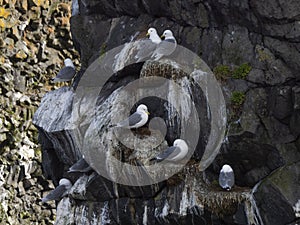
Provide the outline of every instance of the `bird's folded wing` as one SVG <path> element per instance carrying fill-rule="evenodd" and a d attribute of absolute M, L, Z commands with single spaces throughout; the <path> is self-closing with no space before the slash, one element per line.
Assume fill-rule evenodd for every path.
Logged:
<path fill-rule="evenodd" d="M 91 169 L 91 168 L 87 162 L 83 159 L 83 158 L 79 160 L 69 168 L 69 172 L 85 172 Z"/>
<path fill-rule="evenodd" d="M 128 122 L 129 126 L 132 126 L 142 121 L 142 117 L 141 114 L 140 114 L 136 112 L 136 113 L 133 114 L 128 118 Z"/>
<path fill-rule="evenodd" d="M 173 39 L 166 39 L 168 40 L 163 40 L 163 41 L 159 43 L 153 54 L 153 56 L 160 54 L 163 55 L 169 55 L 175 50 L 176 46 L 176 41 Z"/>
<path fill-rule="evenodd" d="M 158 44 L 156 44 L 149 39 L 144 39 L 138 42 L 138 51 L 136 55 L 136 59 L 140 60 L 139 61 L 144 59 L 148 57 L 153 53 L 156 48 Z"/>
<path fill-rule="evenodd" d="M 72 79 L 75 74 L 76 70 L 72 67 L 67 66 L 67 67 L 62 68 L 57 75 L 56 78 L 63 79 Z"/>
<path fill-rule="evenodd" d="M 65 185 L 62 185 L 58 186 L 52 191 L 44 198 L 41 200 L 44 202 L 51 200 L 59 200 L 62 196 L 66 190 L 66 186 Z"/>
<path fill-rule="evenodd" d="M 181 151 L 180 148 L 173 146 L 169 147 L 168 148 L 156 157 L 159 159 L 167 159 L 165 158 L 171 159 L 178 155 L 180 152 Z"/>

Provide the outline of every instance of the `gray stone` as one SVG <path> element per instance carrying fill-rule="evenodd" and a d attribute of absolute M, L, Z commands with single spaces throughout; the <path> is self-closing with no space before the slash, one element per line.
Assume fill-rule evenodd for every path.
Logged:
<path fill-rule="evenodd" d="M 252 57 L 253 55 L 253 46 L 249 39 L 249 36 L 248 29 L 243 27 L 235 26 L 229 26 L 223 38 L 222 47 L 222 59 L 224 64 L 231 64 L 240 65 L 243 63 L 251 63 L 253 59 Z"/>
<path fill-rule="evenodd" d="M 277 144 L 282 143 L 288 143 L 296 140 L 296 138 L 291 132 L 288 126 L 274 118 L 274 117 L 271 116 L 267 118 L 263 118 L 262 121 L 268 133 L 268 135 L 272 142 Z"/>
<path fill-rule="evenodd" d="M 293 110 L 292 95 L 292 90 L 290 86 L 282 86 L 284 87 L 276 88 L 271 88 L 268 99 L 269 109 L 270 115 L 274 115 L 275 119 L 281 120 L 286 119 L 286 118 L 291 116 Z"/>
<path fill-rule="evenodd" d="M 292 19 L 299 15 L 300 6 L 297 1 L 298 0 L 292 0 L 288 2 L 286 2 L 283 0 L 276 1 L 268 0 L 264 1 L 254 0 L 256 1 L 251 1 L 251 5 L 260 15 L 263 19 L 265 17 L 269 19 L 273 19 L 273 18 L 277 20 L 284 19 Z"/>
<path fill-rule="evenodd" d="M 265 44 L 268 48 L 273 50 L 277 56 L 278 55 L 281 58 L 283 58 L 285 62 L 288 62 L 290 68 L 291 68 L 296 71 L 299 71 L 300 67 L 300 63 L 299 60 L 296 59 L 300 57 L 300 54 L 298 50 L 299 46 L 297 48 L 297 44 L 291 43 L 287 43 L 287 42 L 276 39 L 275 38 L 265 37 L 264 40 L 265 40 Z"/>
<path fill-rule="evenodd" d="M 299 179 L 295 179 L 299 173 L 299 162 L 297 162 L 286 166 L 278 170 L 269 177 L 264 180 L 259 186 L 255 195 L 258 202 L 258 206 L 260 210 L 262 218 L 265 224 L 278 224 L 278 225 L 291 223 L 296 219 L 295 214 L 293 207 L 297 202 L 300 196 L 299 188 Z"/>
<path fill-rule="evenodd" d="M 254 83 L 264 84 L 265 82 L 265 74 L 263 70 L 259 69 L 253 68 L 249 73 L 247 77 L 247 80 Z"/>

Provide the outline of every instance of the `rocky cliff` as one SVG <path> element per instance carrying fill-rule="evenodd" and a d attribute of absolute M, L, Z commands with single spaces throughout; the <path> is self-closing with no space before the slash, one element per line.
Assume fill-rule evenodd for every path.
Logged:
<path fill-rule="evenodd" d="M 50 80 L 58 72 L 62 65 L 65 57 L 73 58 L 78 67 L 78 55 L 73 46 L 70 31 L 69 19 L 71 15 L 70 2 L 42 1 L 10 1 L 0 0 L 0 71 L 1 75 L 0 82 L 0 106 L 1 110 L 0 119 L 0 224 L 53 224 L 55 219 L 55 202 L 48 205 L 41 205 L 40 198 L 54 186 L 50 180 L 46 180 L 42 173 L 41 162 L 42 157 L 41 150 L 38 144 L 37 130 L 32 124 L 32 118 L 45 93 L 56 88 Z"/>
<path fill-rule="evenodd" d="M 235 2 L 227 0 L 171 1 L 107 1 L 79 0 L 73 2 L 73 13 L 70 19 L 73 43 L 80 54 L 81 71 L 72 84 L 75 89 L 63 88 L 49 93 L 45 96 L 35 117 L 34 124 L 38 127 L 42 149 L 44 171 L 47 177 L 52 179 L 56 185 L 61 177 L 68 176 L 74 184 L 69 197 L 65 198 L 58 204 L 56 224 L 175 224 L 296 224 L 299 219 L 299 125 L 299 70 L 300 4 L 296 1 L 263 1 L 253 0 Z M 94 61 L 114 48 L 144 36 L 149 27 L 156 27 L 160 34 L 166 29 L 171 29 L 179 44 L 196 53 L 211 68 L 221 85 L 226 104 L 227 114 L 226 136 L 219 153 L 210 166 L 203 172 L 200 167 L 211 130 L 209 116 L 199 118 L 202 126 L 197 147 L 188 165 L 175 176 L 156 185 L 140 187 L 133 187 L 114 183 L 94 173 L 69 175 L 66 170 L 85 153 L 90 164 L 95 162 L 82 146 L 88 147 L 79 138 L 90 132 L 91 121 L 85 119 L 79 128 L 70 126 L 70 121 L 74 115 L 73 106 L 76 87 L 81 87 L 87 73 Z M 111 112 L 100 107 L 110 106 L 118 89 L 147 73 L 152 65 L 145 64 L 126 68 L 111 79 L 96 99 L 99 114 L 95 123 L 100 138 L 107 124 L 103 115 L 107 115 Z M 225 162 L 233 167 L 236 177 L 236 185 L 231 193 L 224 192 L 219 189 L 216 182 L 219 171 Z M 113 138 L 112 145 L 103 145 L 118 158 L 126 161 L 132 152 L 124 147 L 117 148 Z M 198 105 L 207 105 L 205 91 L 201 88 L 190 95 L 198 97 Z M 151 107 L 156 115 L 166 118 L 174 118 L 157 109 L 162 102 L 157 101 Z M 198 108 L 199 115 L 208 115 L 209 108 Z M 176 126 L 172 133 L 167 134 L 167 143 L 176 135 Z M 159 73 L 165 74 L 166 67 L 161 64 Z M 57 103 L 57 108 L 49 107 L 54 99 Z M 84 115 L 86 106 L 77 110 Z M 83 106 L 88 105 L 82 98 Z M 98 165 L 92 165 L 96 171 Z M 201 72 L 206 70 L 200 66 Z"/>

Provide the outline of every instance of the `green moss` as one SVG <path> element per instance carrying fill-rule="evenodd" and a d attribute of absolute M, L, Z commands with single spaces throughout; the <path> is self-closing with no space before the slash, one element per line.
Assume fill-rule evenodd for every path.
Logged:
<path fill-rule="evenodd" d="M 230 67 L 226 65 L 219 65 L 214 68 L 213 71 L 218 81 L 225 81 L 230 77 L 234 78 L 235 79 L 245 79 L 251 70 L 253 68 L 247 63 L 243 63 L 245 64 L 241 64 L 240 66 L 236 68 L 232 71 Z"/>
<path fill-rule="evenodd" d="M 233 106 L 239 107 L 244 103 L 245 99 L 245 94 L 243 92 L 235 91 L 233 92 L 232 93 L 231 98 L 231 102 Z"/>
<path fill-rule="evenodd" d="M 232 78 L 237 79 L 245 79 L 251 70 L 253 68 L 247 63 L 245 63 L 241 65 L 240 66 L 233 70 L 232 74 Z"/>
<path fill-rule="evenodd" d="M 215 75 L 217 80 L 224 81 L 229 78 L 230 74 L 231 74 L 231 70 L 230 70 L 229 66 L 225 65 L 220 65 L 216 66 L 213 70 L 214 74 Z"/>
<path fill-rule="evenodd" d="M 104 42 L 101 46 L 100 51 L 100 56 L 101 56 L 105 53 L 107 48 L 107 44 L 105 43 Z"/>
<path fill-rule="evenodd" d="M 233 91 L 230 99 L 231 103 L 231 109 L 229 117 L 229 121 L 231 121 L 232 122 L 237 120 L 240 116 L 242 112 L 242 107 L 245 100 L 245 93 L 237 91 Z"/>

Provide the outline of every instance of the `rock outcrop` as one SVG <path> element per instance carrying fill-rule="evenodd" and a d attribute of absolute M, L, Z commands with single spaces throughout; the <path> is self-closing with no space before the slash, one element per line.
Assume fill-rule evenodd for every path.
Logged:
<path fill-rule="evenodd" d="M 81 57 L 83 80 L 87 77 L 86 70 L 97 58 L 115 47 L 125 44 L 119 51 L 125 55 L 130 54 L 130 42 L 144 36 L 144 32 L 151 26 L 156 27 L 159 33 L 166 29 L 172 30 L 179 44 L 191 50 L 200 56 L 215 73 L 217 78 L 221 81 L 228 111 L 227 136 L 216 159 L 205 172 L 206 182 L 194 175 L 196 186 L 207 186 L 204 193 L 211 197 L 204 198 L 201 191 L 188 183 L 194 178 L 180 180 L 169 179 L 149 189 L 141 188 L 137 193 L 133 187 L 126 187 L 111 182 L 98 175 L 93 174 L 74 178 L 75 186 L 70 198 L 61 201 L 58 208 L 57 224 L 70 223 L 79 220 L 105 224 L 109 221 L 113 224 L 140 223 L 149 224 L 178 222 L 182 224 L 196 223 L 229 224 L 276 224 L 291 223 L 296 220 L 295 208 L 300 194 L 295 190 L 299 183 L 291 178 L 283 182 L 273 178 L 279 176 L 297 177 L 299 160 L 297 122 L 298 124 L 297 76 L 299 69 L 299 31 L 298 26 L 299 22 L 298 3 L 246 1 L 235 3 L 228 1 L 178 1 L 172 2 L 144 1 L 125 2 L 91 1 L 73 1 L 74 15 L 70 18 L 73 37 L 77 44 Z M 89 134 L 89 121 L 86 128 L 76 132 L 65 127 L 54 132 L 61 125 L 56 122 L 53 130 L 41 125 L 44 121 L 37 116 L 35 122 L 64 164 L 71 165 L 84 154 L 87 160 L 96 171 L 100 173 L 97 166 L 101 162 L 94 159 L 95 153 L 85 150 L 92 142 L 87 145 L 73 146 L 74 140 L 78 141 L 78 136 Z M 142 74 L 140 66 L 135 66 L 126 68 L 108 83 L 97 98 L 98 112 L 97 126 L 91 128 L 99 130 L 100 144 L 97 148 L 110 152 L 114 145 L 103 145 L 107 137 L 114 142 L 114 138 L 107 130 L 112 110 L 106 110 L 111 107 L 110 98 L 114 99 L 119 87 L 134 81 Z M 224 163 L 230 164 L 236 173 L 236 196 L 231 198 L 233 205 L 225 207 L 222 202 L 227 198 L 214 187 L 218 172 Z M 200 141 L 192 158 L 191 165 L 200 165 L 208 139 L 209 127 L 204 125 Z M 132 152 L 120 147 L 115 153 L 117 158 L 125 160 Z M 177 188 L 189 189 L 185 197 L 179 193 L 165 194 L 172 187 Z M 66 206 L 70 212 L 77 212 L 71 219 L 60 211 Z M 176 134 L 176 127 L 165 136 L 169 143 Z M 158 112 L 159 102 L 153 105 L 157 114 L 165 118 L 167 116 Z M 92 217 L 86 218 L 80 214 L 92 210 Z M 73 87 L 80 87 L 82 81 L 78 76 Z M 248 193 L 246 201 L 237 186 Z M 95 183 L 105 191 L 95 192 Z M 44 111 L 47 104 L 43 102 L 42 107 L 37 115 Z M 52 179 L 57 180 L 61 174 L 55 172 Z M 70 119 L 71 112 L 59 118 Z M 189 173 L 189 166 L 178 174 Z M 78 204 L 76 199 L 85 200 L 83 205 Z M 94 137 L 84 136 L 90 140 L 96 140 L 98 135 Z M 202 166 L 194 168 L 200 175 Z M 202 104 L 205 97 L 198 91 Z M 201 122 L 209 121 L 209 118 L 201 118 Z M 90 201 L 94 203 L 89 207 L 85 204 Z M 281 213 L 274 216 L 275 208 Z M 197 201 L 191 200 L 191 196 L 196 196 Z M 270 203 L 274 210 L 267 210 Z M 65 107 L 74 99 L 70 98 Z M 212 219 L 211 215 L 217 215 L 216 219 Z M 140 157 L 139 153 L 134 152 L 135 156 Z M 174 200 L 172 207 L 168 202 Z M 50 94 L 44 101 L 51 98 Z M 102 210 L 97 212 L 99 205 Z M 61 137 L 65 141 L 58 141 Z M 125 212 L 119 211 L 123 207 Z M 113 58 L 110 63 L 116 62 Z M 75 198 L 75 203 L 70 200 Z"/>
<path fill-rule="evenodd" d="M 74 59 L 79 57 L 72 45 L 69 20 L 71 13 L 70 2 L 43 1 L 29 0 L 14 1 L 0 0 L 0 71 L 1 75 L 0 82 L 0 170 L 0 224 L 53 224 L 55 217 L 55 204 L 42 205 L 40 199 L 50 190 L 55 188 L 50 180 L 45 179 L 41 166 L 41 150 L 38 144 L 37 130 L 32 123 L 32 118 L 45 93 L 56 87 L 48 81 L 59 71 L 65 57 L 72 57 L 78 66 L 79 62 Z"/>
<path fill-rule="evenodd" d="M 63 3 L 42 7 L 35 1 L 20 1 L 14 6 L 4 1 L 6 5 L 17 10 L 0 9 L 0 27 L 10 33 L 5 37 L 1 34 L 0 47 L 5 52 L 1 69 L 5 75 L 1 85 L 2 103 L 11 97 L 18 107 L 14 106 L 11 111 L 30 108 L 35 97 L 25 93 L 25 80 L 35 91 L 39 86 L 35 82 L 40 82 L 44 88 L 49 86 L 44 76 L 36 80 L 34 75 L 57 70 L 61 59 L 74 53 L 66 50 L 72 47 L 68 30 L 63 27 L 70 20 L 73 42 L 80 55 L 81 70 L 70 88 L 66 87 L 47 93 L 35 118 L 35 125 L 38 126 L 42 150 L 44 174 L 56 184 L 61 177 L 66 176 L 73 181 L 73 187 L 68 197 L 58 203 L 56 224 L 82 224 L 88 222 L 94 224 L 195 224 L 296 224 L 299 219 L 299 136 L 299 102 L 300 42 L 299 15 L 300 4 L 296 1 L 265 1 L 195 0 L 181 1 L 135 0 L 130 2 L 120 1 L 72 0 L 72 17 L 64 16 L 68 11 Z M 88 131 L 88 125 L 77 131 L 72 125 L 74 97 L 92 63 L 106 52 L 144 36 L 148 28 L 154 26 L 160 34 L 166 29 L 171 29 L 179 44 L 198 54 L 215 74 L 221 84 L 227 107 L 227 122 L 226 137 L 216 158 L 204 173 L 198 166 L 202 159 L 210 131 L 209 116 L 201 118 L 203 125 L 202 133 L 197 149 L 186 167 L 175 176 L 163 182 L 141 188 L 117 184 L 93 172 L 86 174 L 67 174 L 67 168 L 81 158 L 84 150 L 78 137 Z M 1 135 L 1 146 L 5 150 L 1 153 L 6 159 L 19 153 L 22 146 L 32 150 L 36 148 L 35 144 L 18 141 L 21 145 L 10 147 L 20 130 L 26 133 L 34 132 L 34 128 L 20 128 L 19 120 L 8 119 L 10 110 L 6 110 Z M 143 64 L 127 67 L 109 81 L 99 96 L 98 105 L 113 96 L 112 91 L 139 78 Z M 236 173 L 236 185 L 231 193 L 221 192 L 216 183 L 219 171 L 224 163 L 230 164 Z M 27 10 L 32 14 L 49 15 L 48 28 L 37 16 L 27 21 L 21 13 Z M 7 173 L 3 181 L 11 174 L 16 174 L 11 179 L 18 185 L 32 181 L 13 172 Z M 10 159 L 3 167 L 3 171 L 16 171 L 20 166 L 11 166 L 15 159 Z M 17 22 L 10 19 L 9 13 L 16 13 L 20 16 L 19 26 L 13 26 Z M 176 126 L 172 132 L 167 133 L 167 143 L 176 136 Z M 124 155 L 116 151 L 116 156 L 125 159 L 133 152 L 126 150 Z M 199 90 L 199 102 L 205 104 L 205 94 Z M 21 69 L 14 72 L 9 62 Z M 25 44 L 21 42 L 24 31 L 26 35 Z M 203 107 L 201 113 L 207 115 L 207 108 Z M 34 40 L 34 45 L 27 44 L 26 40 Z M 79 113 L 84 114 L 86 108 L 79 108 Z M 87 155 L 89 163 L 93 163 L 92 156 Z M 61 103 L 53 109 L 53 101 Z M 158 108 L 159 103 L 154 103 L 151 108 Z M 167 116 L 156 110 L 157 115 Z M 60 29 L 53 25 L 62 24 Z M 16 83 L 13 88 L 13 74 Z M 29 182 L 32 188 L 37 186 Z M 38 180 L 44 184 L 39 175 Z"/>

